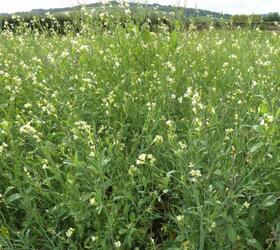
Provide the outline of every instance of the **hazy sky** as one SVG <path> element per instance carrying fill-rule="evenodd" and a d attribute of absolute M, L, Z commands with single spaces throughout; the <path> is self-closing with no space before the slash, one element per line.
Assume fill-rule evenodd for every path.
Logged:
<path fill-rule="evenodd" d="M 233 14 L 242 13 L 246 14 L 257 13 L 280 12 L 280 0 L 186 0 L 187 4 L 187 7 L 196 7 L 202 9 L 210 10 Z M 98 1 L 88 0 L 89 1 L 83 0 L 0 0 L 0 13 L 6 12 L 10 13 L 18 11 L 26 11 L 37 8 L 46 8 L 44 9 L 77 5 L 78 2 L 83 3 L 92 3 Z M 157 3 L 167 5 L 184 5 L 185 0 L 153 0 L 141 1 L 139 2 Z M 138 2 L 138 0 L 133 0 L 133 2 Z"/>

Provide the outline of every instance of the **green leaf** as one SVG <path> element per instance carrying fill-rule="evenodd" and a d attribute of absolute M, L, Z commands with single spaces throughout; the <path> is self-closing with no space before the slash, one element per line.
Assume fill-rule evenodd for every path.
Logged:
<path fill-rule="evenodd" d="M 264 145 L 264 143 L 258 143 L 254 145 L 250 148 L 249 152 L 250 150 L 250 153 L 254 153 L 256 151 Z"/>
<path fill-rule="evenodd" d="M 21 194 L 17 193 L 15 194 L 13 194 L 6 199 L 5 201 L 7 205 L 15 201 L 16 200 L 20 199 L 22 196 Z"/>
<path fill-rule="evenodd" d="M 269 107 L 267 103 L 263 103 L 259 106 L 258 110 L 260 114 L 264 114 L 269 113 Z"/>
<path fill-rule="evenodd" d="M 10 191 L 14 189 L 14 186 L 8 186 L 5 191 L 4 196 L 6 196 Z"/>
<path fill-rule="evenodd" d="M 277 198 L 275 196 L 271 195 L 270 195 L 262 202 L 262 206 L 265 207 L 269 207 L 274 205 L 275 203 L 276 205 Z"/>
<path fill-rule="evenodd" d="M 264 131 L 262 127 L 263 126 L 256 125 L 252 128 L 258 133 L 262 133 Z"/>
<path fill-rule="evenodd" d="M 229 239 L 231 243 L 235 243 L 236 241 L 237 233 L 234 227 L 230 225 L 230 226 L 227 227 L 227 234 Z"/>
<path fill-rule="evenodd" d="M 280 109 L 279 107 L 276 113 L 276 118 L 279 118 L 280 116 Z"/>
<path fill-rule="evenodd" d="M 2 104 L 0 104 L 0 109 L 4 109 L 4 108 L 8 107 L 8 104 L 6 103 Z"/>
<path fill-rule="evenodd" d="M 0 228 L 0 236 L 4 237 L 8 237 L 9 236 L 9 232 L 8 228 L 2 225 Z"/>
<path fill-rule="evenodd" d="M 262 250 L 263 248 L 262 247 L 256 239 L 247 239 L 247 244 L 252 247 L 258 250 Z"/>
<path fill-rule="evenodd" d="M 127 231 L 127 229 L 123 229 L 123 228 L 119 230 L 119 234 L 121 234 L 121 235 L 126 233 Z"/>

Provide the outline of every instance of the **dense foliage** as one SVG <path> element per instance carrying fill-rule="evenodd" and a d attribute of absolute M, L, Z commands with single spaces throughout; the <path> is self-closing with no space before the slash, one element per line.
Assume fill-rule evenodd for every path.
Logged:
<path fill-rule="evenodd" d="M 103 24 L 93 26 L 89 13 L 85 13 L 78 33 L 74 24 L 70 24 L 63 37 L 56 32 L 43 31 L 22 24 L 16 33 L 7 28 L 1 33 L 0 64 L 0 248 L 7 249 L 252 249 L 278 249 L 280 245 L 280 195 L 279 188 L 280 176 L 280 81 L 279 68 L 280 62 L 279 33 L 241 29 L 229 31 L 211 28 L 198 32 L 193 25 L 188 32 L 183 32 L 178 23 L 170 33 L 163 22 L 154 33 L 145 22 L 141 28 L 129 19 L 130 10 L 123 6 L 122 10 L 127 16 L 126 25 L 118 24 L 106 14 L 100 15 Z M 104 24 L 112 28 L 104 30 Z"/>
<path fill-rule="evenodd" d="M 264 21 L 269 22 L 280 22 L 280 17 L 279 13 L 275 12 L 276 13 L 270 13 L 266 16 L 264 17 Z"/>
<path fill-rule="evenodd" d="M 261 23 L 262 21 L 263 20 L 261 15 L 235 15 L 231 17 L 230 20 L 233 23 L 240 24 Z"/>

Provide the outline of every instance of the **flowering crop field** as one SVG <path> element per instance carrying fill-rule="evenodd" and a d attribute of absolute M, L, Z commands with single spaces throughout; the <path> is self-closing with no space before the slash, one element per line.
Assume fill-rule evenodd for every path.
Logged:
<path fill-rule="evenodd" d="M 169 33 L 163 26 L 156 32 L 152 32 L 144 26 L 140 29 L 131 22 L 125 27 L 116 25 L 113 29 L 91 28 L 85 22 L 79 34 L 70 32 L 64 35 L 40 33 L 35 30 L 20 32 L 3 31 L 0 36 L 0 249 L 194 249 L 280 249 L 280 40 L 280 33 L 246 29 L 226 30 L 183 31 L 176 29 Z"/>

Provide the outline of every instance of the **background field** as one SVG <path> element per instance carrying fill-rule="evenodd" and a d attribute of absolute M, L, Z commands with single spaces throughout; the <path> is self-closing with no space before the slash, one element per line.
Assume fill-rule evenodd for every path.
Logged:
<path fill-rule="evenodd" d="M 258 29 L 228 29 L 216 30 L 211 24 L 206 30 L 198 31 L 192 25 L 188 32 L 182 30 L 181 23 L 176 22 L 172 31 L 163 23 L 159 23 L 153 33 L 147 21 L 140 26 L 131 21 L 128 8 L 121 7 L 126 22 L 116 22 L 116 16 L 101 14 L 99 22 L 93 23 L 90 13 L 84 13 L 78 31 L 75 24 L 70 24 L 63 35 L 56 33 L 54 28 L 36 30 L 21 24 L 16 30 L 4 29 L 0 38 L 0 244 L 3 249 L 237 249 L 280 249 L 280 205 L 279 201 L 280 165 L 280 60 L 279 33 L 262 31 Z"/>
<path fill-rule="evenodd" d="M 249 27 L 254 28 L 258 27 L 263 30 L 280 31 L 280 17 L 279 12 L 247 15 L 234 15 L 195 8 L 190 8 L 171 6 L 172 5 L 167 6 L 158 4 L 142 4 L 131 2 L 126 4 L 126 14 L 130 13 L 131 20 L 134 24 L 138 24 L 150 20 L 150 26 L 154 26 L 158 25 L 160 21 L 168 19 L 169 27 L 173 27 L 175 22 L 179 22 L 181 27 L 188 30 L 191 24 L 195 24 L 198 29 L 204 29 L 208 27 L 210 23 L 214 23 L 216 28 L 221 28 L 225 26 L 225 24 L 229 24 L 233 27 Z M 62 27 L 60 28 L 59 32 L 63 34 L 63 27 L 65 22 L 69 22 L 73 24 L 73 20 L 78 21 L 83 17 L 82 10 L 86 8 L 93 19 L 100 21 L 99 15 L 105 11 L 106 13 L 114 18 L 122 16 L 123 12 L 119 7 L 120 4 L 116 1 L 106 1 L 108 4 L 96 3 L 63 8 L 41 9 L 34 9 L 28 12 L 20 12 L 12 14 L 4 13 L 0 13 L 0 30 L 5 29 L 5 23 L 8 23 L 11 29 L 15 29 L 22 21 L 23 20 L 31 26 L 35 15 L 39 21 L 41 18 L 40 25 L 44 27 L 53 21 L 45 14 L 51 14 Z M 21 18 L 21 22 L 17 22 L 17 17 Z"/>

